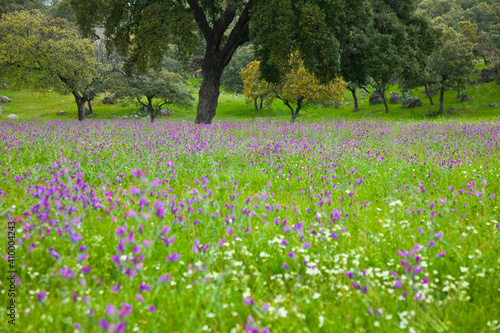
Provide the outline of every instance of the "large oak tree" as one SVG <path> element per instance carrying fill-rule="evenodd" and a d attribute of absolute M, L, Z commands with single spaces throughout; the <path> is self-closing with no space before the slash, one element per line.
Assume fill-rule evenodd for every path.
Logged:
<path fill-rule="evenodd" d="M 96 25 L 103 23 L 110 47 L 115 48 L 126 57 L 129 70 L 145 71 L 147 67 L 158 62 L 171 44 L 175 44 L 182 50 L 190 53 L 200 42 L 200 36 L 204 39 L 205 51 L 202 65 L 203 79 L 199 93 L 199 101 L 197 109 L 196 123 L 210 124 L 216 113 L 221 75 L 238 47 L 251 39 L 256 48 L 256 54 L 261 61 L 262 74 L 270 81 L 279 81 L 291 54 L 298 50 L 303 57 L 304 66 L 321 80 L 325 82 L 334 78 L 340 72 L 340 57 L 339 48 L 343 39 L 354 26 L 363 22 L 371 11 L 370 0 L 133 0 L 129 1 L 113 0 L 70 0 L 77 14 L 77 21 L 84 32 L 91 34 Z"/>

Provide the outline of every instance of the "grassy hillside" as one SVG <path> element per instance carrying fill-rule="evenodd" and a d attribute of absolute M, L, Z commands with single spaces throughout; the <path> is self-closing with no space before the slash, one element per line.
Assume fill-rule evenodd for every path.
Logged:
<path fill-rule="evenodd" d="M 301 122 L 341 119 L 357 120 L 362 119 L 382 119 L 403 120 L 428 118 L 430 114 L 438 110 L 438 95 L 433 97 L 435 105 L 431 106 L 428 99 L 420 88 L 414 90 L 412 95 L 421 98 L 425 106 L 414 109 L 403 109 L 400 104 L 391 104 L 389 113 L 385 114 L 383 105 L 370 106 L 368 102 L 368 96 L 360 101 L 361 112 L 353 112 L 354 106 L 349 104 L 353 101 L 349 93 L 340 110 L 320 105 L 311 105 L 302 112 L 303 116 L 296 121 Z M 66 119 L 77 119 L 77 112 L 75 102 L 71 95 L 64 96 L 51 92 L 42 93 L 38 92 L 5 90 L 0 90 L 0 95 L 5 95 L 12 99 L 12 103 L 2 104 L 4 109 L 0 119 L 6 119 L 9 114 L 16 114 L 23 120 Z M 447 91 L 445 95 L 445 116 L 436 118 L 457 119 L 476 121 L 495 119 L 500 116 L 500 107 L 491 107 L 492 104 L 500 105 L 500 86 L 493 82 L 484 84 L 479 82 L 476 86 L 467 85 L 467 89 L 461 91 L 473 97 L 471 101 L 459 103 L 456 98 L 456 91 Z M 220 94 L 218 111 L 215 120 L 234 121 L 246 121 L 258 119 L 269 119 L 279 121 L 288 121 L 291 117 L 288 109 L 279 99 L 256 115 L 253 104 L 245 104 L 243 95 L 224 91 Z M 102 105 L 101 100 L 106 95 L 102 94 L 94 103 L 95 119 L 109 119 L 115 116 L 133 116 L 140 109 L 136 103 L 128 104 Z M 192 108 L 186 109 L 175 107 L 170 107 L 177 112 L 168 119 L 191 121 L 195 119 L 197 99 Z M 197 98 L 197 91 L 196 87 L 199 83 L 199 79 L 190 80 L 193 93 Z M 66 111 L 67 115 L 61 116 L 55 115 L 60 111 Z M 478 79 L 478 74 L 472 74 L 472 79 Z M 397 91 L 399 87 L 395 86 L 390 91 Z M 451 107 L 456 110 L 447 112 Z M 477 68 L 485 66 L 480 63 Z"/>

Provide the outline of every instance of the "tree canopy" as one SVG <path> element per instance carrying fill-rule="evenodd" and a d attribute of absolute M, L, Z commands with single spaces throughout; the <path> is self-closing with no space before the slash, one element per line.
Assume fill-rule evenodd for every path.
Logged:
<path fill-rule="evenodd" d="M 216 112 L 221 76 L 224 69 L 229 63 L 234 53 L 239 46 L 252 39 L 256 54 L 261 61 L 262 73 L 269 81 L 278 82 L 284 73 L 291 53 L 299 51 L 303 58 L 305 67 L 324 82 L 333 79 L 340 72 L 340 46 L 344 38 L 354 26 L 361 24 L 371 12 L 370 0 L 343 0 L 335 1 L 313 0 L 236 0 L 232 1 L 212 0 L 182 0 L 174 1 L 152 0 L 139 0 L 124 2 L 120 0 L 71 0 L 79 24 L 82 30 L 89 35 L 93 34 L 92 29 L 99 23 L 103 23 L 110 47 L 115 48 L 126 57 L 127 71 L 142 71 L 159 60 L 172 43 L 187 52 L 192 52 L 202 37 L 206 46 L 202 65 L 203 79 L 199 93 L 196 122 L 210 124 Z"/>
<path fill-rule="evenodd" d="M 92 86 L 101 73 L 101 66 L 96 57 L 96 47 L 90 40 L 81 38 L 76 30 L 67 24 L 66 20 L 50 19 L 40 13 L 24 11 L 5 14 L 0 21 L 0 66 L 8 76 L 16 78 L 17 84 L 27 88 L 45 91 L 51 89 L 63 94 L 72 93 L 78 108 L 78 116 L 81 121 L 85 116 L 85 102 L 89 100 Z"/>

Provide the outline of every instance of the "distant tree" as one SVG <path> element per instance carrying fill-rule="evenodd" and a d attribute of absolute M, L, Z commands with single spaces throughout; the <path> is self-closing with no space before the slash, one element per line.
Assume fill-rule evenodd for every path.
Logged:
<path fill-rule="evenodd" d="M 46 4 L 46 0 L 2 0 L 0 4 L 0 15 L 15 11 L 28 10 L 42 10 Z"/>
<path fill-rule="evenodd" d="M 323 84 L 311 73 L 306 70 L 302 61 L 298 55 L 294 55 L 291 59 L 291 70 L 286 74 L 281 82 L 277 84 L 269 84 L 269 89 L 273 91 L 276 98 L 281 100 L 291 110 L 291 123 L 295 122 L 296 118 L 300 116 L 300 111 L 308 105 L 315 102 L 337 101 L 346 97 L 346 89 L 347 83 L 340 79 L 336 79 Z M 246 76 L 244 72 L 244 82 L 245 86 L 255 84 L 256 81 L 268 83 L 255 74 Z M 253 61 L 247 67 L 247 71 L 254 73 L 259 70 L 259 62 Z M 249 90 L 244 89 L 245 93 Z"/>
<path fill-rule="evenodd" d="M 478 33 L 478 28 L 477 24 L 472 23 L 469 21 L 461 21 L 459 22 L 458 23 L 458 32 L 460 32 L 465 38 L 471 42 L 473 42 L 476 40 Z"/>
<path fill-rule="evenodd" d="M 228 66 L 224 70 L 221 80 L 222 84 L 224 84 L 226 90 L 233 91 L 231 92 L 239 93 L 243 92 L 243 83 L 241 75 L 241 71 L 245 70 L 247 65 L 251 62 L 255 60 L 255 58 L 252 45 L 247 45 L 239 48 L 236 52 Z"/>
<path fill-rule="evenodd" d="M 473 48 L 474 56 L 483 58 L 485 64 L 488 65 L 490 61 L 495 61 L 499 58 L 500 54 L 500 49 L 494 44 L 489 35 L 489 34 L 481 30 L 477 35 L 474 41 Z"/>
<path fill-rule="evenodd" d="M 248 104 L 252 102 L 254 103 L 255 111 L 257 113 L 262 109 L 264 101 L 270 105 L 275 98 L 274 86 L 260 77 L 259 67 L 260 63 L 257 61 L 251 61 L 241 73 L 241 79 L 244 85 L 243 88 L 243 92 L 245 96 L 246 103 Z M 258 105 L 260 100 L 260 106 Z"/>
<path fill-rule="evenodd" d="M 361 47 L 365 48 L 365 53 L 370 54 L 363 62 L 370 79 L 370 86 L 382 97 L 386 112 L 388 112 L 388 106 L 386 96 L 386 91 L 392 80 L 398 77 L 405 77 L 409 79 L 413 76 L 417 75 L 424 58 L 432 52 L 435 42 L 432 29 L 425 18 L 416 14 L 416 3 L 412 0 L 393 2 L 394 1 L 377 0 L 374 20 L 370 28 L 365 31 L 366 37 Z"/>
<path fill-rule="evenodd" d="M 456 84 L 459 93 L 460 86 L 468 77 L 473 67 L 473 62 L 472 43 L 463 35 L 448 27 L 440 26 L 442 33 L 440 43 L 441 47 L 437 48 L 431 57 L 432 65 L 432 71 L 437 78 L 440 91 L 440 95 L 439 114 L 443 114 L 444 93 L 446 89 L 450 88 Z"/>
<path fill-rule="evenodd" d="M 194 100 L 184 81 L 180 75 L 163 70 L 155 71 L 151 69 L 142 75 L 128 75 L 122 71 L 116 71 L 112 73 L 107 81 L 107 85 L 110 89 L 117 97 L 126 99 L 137 102 L 145 108 L 150 115 L 151 122 L 154 122 L 157 115 L 163 106 L 173 104 L 180 106 L 187 107 L 191 106 L 191 101 Z"/>
<path fill-rule="evenodd" d="M 66 20 L 52 20 L 39 13 L 33 13 L 26 11 L 8 13 L 0 21 L 0 65 L 9 77 L 14 78 L 16 84 L 32 89 L 36 89 L 44 91 L 51 89 L 63 94 L 72 93 L 78 108 L 78 119 L 81 121 L 85 119 L 85 103 L 89 100 L 92 86 L 102 73 L 101 64 L 97 61 L 95 45 L 89 40 L 81 38 L 76 30 L 67 24 Z"/>

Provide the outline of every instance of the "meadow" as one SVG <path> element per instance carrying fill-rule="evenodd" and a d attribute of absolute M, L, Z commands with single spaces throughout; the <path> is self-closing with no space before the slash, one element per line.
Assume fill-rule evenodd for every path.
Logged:
<path fill-rule="evenodd" d="M 499 146 L 500 123 L 496 120 L 468 123 L 454 119 L 389 121 L 379 120 L 330 120 L 292 124 L 263 118 L 248 122 L 216 122 L 211 126 L 199 126 L 183 121 L 112 120 L 98 119 L 82 123 L 60 120 L 0 122 L 0 172 L 0 209 L 4 234 L 15 233 L 16 259 L 9 262 L 6 237 L 1 236 L 4 273 L 10 263 L 16 266 L 17 320 L 13 331 L 5 311 L 1 311 L 0 331 L 29 332 L 330 332 L 338 331 L 479 332 L 500 330 L 500 234 L 497 200 L 500 189 Z M 0 279 L 2 305 L 7 303 L 6 278 Z"/>

